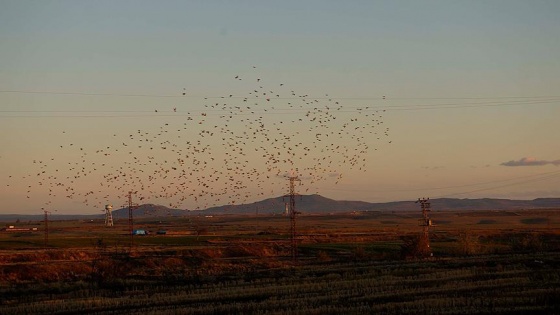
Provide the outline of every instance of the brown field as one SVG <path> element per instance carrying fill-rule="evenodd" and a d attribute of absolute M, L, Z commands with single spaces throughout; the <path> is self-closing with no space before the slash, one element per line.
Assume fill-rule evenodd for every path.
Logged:
<path fill-rule="evenodd" d="M 498 296 L 491 309 L 484 308 L 480 313 L 526 313 L 536 312 L 555 313 L 558 309 L 560 274 L 560 208 L 548 210 L 432 212 L 433 226 L 429 232 L 433 257 L 422 259 L 409 252 L 407 247 L 422 231 L 419 212 L 371 212 L 329 215 L 301 215 L 297 219 L 298 260 L 292 261 L 289 233 L 289 218 L 282 216 L 239 216 L 144 218 L 135 220 L 133 228 L 151 231 L 150 235 L 129 237 L 128 220 L 117 220 L 114 227 L 105 227 L 102 220 L 84 221 L 50 221 L 48 239 L 45 247 L 44 222 L 5 223 L 19 227 L 38 227 L 36 232 L 0 232 L 0 287 L 4 296 L 9 297 L 0 303 L 0 313 L 57 313 L 61 298 L 96 313 L 173 312 L 191 314 L 239 313 L 238 306 L 247 303 L 241 313 L 299 313 L 274 306 L 270 299 L 265 303 L 241 293 L 224 304 L 224 308 L 200 308 L 207 296 L 190 304 L 181 297 L 149 306 L 136 307 L 144 302 L 134 300 L 134 295 L 165 294 L 164 282 L 177 289 L 187 286 L 191 296 L 203 288 L 240 290 L 240 282 L 265 290 L 274 290 L 276 283 L 290 282 L 299 277 L 302 286 L 294 287 L 304 299 L 298 302 L 313 301 L 316 305 L 300 313 L 334 314 L 341 310 L 330 304 L 331 300 L 322 300 L 316 295 L 328 297 L 335 294 L 329 290 L 314 295 L 307 285 L 316 281 L 341 285 L 341 292 L 361 277 L 345 272 L 346 268 L 362 268 L 373 282 L 388 276 L 388 287 L 410 295 L 410 299 L 382 298 L 376 295 L 347 306 L 345 310 L 354 313 L 376 309 L 382 313 L 438 313 L 447 308 L 450 314 L 477 313 L 468 300 L 471 295 L 477 296 L 476 287 Z M 464 285 L 466 293 L 456 292 L 450 297 L 445 292 L 431 293 L 439 276 L 442 286 Z M 120 290 L 134 302 L 113 302 L 104 290 Z M 547 270 L 551 283 L 542 286 L 538 285 L 543 270 Z M 37 299 L 26 308 L 27 292 L 37 292 Z M 526 283 L 526 299 L 517 288 L 519 283 Z M 438 300 L 422 304 L 416 302 L 423 296 Z M 411 279 L 419 280 L 426 274 L 426 284 L 410 283 Z M 69 291 L 82 292 L 86 297 L 75 296 Z M 406 291 L 408 286 L 419 289 L 414 293 Z M 151 287 L 149 294 L 137 286 Z M 157 230 L 165 230 L 167 235 L 156 235 Z M 71 313 L 76 310 L 69 306 L 68 310 L 60 313 Z M 456 308 L 446 307 L 447 303 L 456 304 Z M 547 299 L 537 303 L 538 298 L 543 296 Z M 457 280 L 449 275 L 459 273 Z M 45 300 L 55 306 L 46 307 Z M 503 290 L 503 297 L 494 290 Z M 288 298 L 280 294 L 277 299 Z"/>

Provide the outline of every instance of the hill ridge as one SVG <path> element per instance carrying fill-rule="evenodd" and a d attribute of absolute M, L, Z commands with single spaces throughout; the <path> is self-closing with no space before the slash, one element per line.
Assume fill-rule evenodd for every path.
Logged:
<path fill-rule="evenodd" d="M 139 205 L 133 212 L 134 217 L 162 217 L 200 215 L 255 214 L 284 214 L 289 197 L 278 196 L 251 203 L 235 205 L 225 205 L 212 207 L 202 210 L 175 209 L 150 203 Z M 335 200 L 316 194 L 310 195 L 297 195 L 296 200 L 296 209 L 303 214 L 319 214 L 340 213 L 358 211 L 419 211 L 419 206 L 414 201 L 397 201 L 378 203 L 374 203 L 362 201 L 342 200 Z M 531 200 L 518 200 L 494 198 L 437 198 L 431 200 L 432 210 L 438 211 L 501 210 L 542 209 L 553 208 L 560 208 L 560 198 L 538 198 Z M 76 215 L 68 214 L 51 214 L 50 219 L 55 220 L 88 219 L 97 219 L 105 217 L 103 213 L 95 214 Z M 4 221 L 27 220 L 43 220 L 43 214 L 32 215 L 18 214 L 0 214 L 0 220 Z M 112 211 L 113 219 L 128 218 L 128 208 L 121 208 Z"/>

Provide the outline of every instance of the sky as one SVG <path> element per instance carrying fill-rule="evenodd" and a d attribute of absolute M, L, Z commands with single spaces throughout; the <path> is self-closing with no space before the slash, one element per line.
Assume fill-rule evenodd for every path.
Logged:
<path fill-rule="evenodd" d="M 290 176 L 297 176 L 296 193 L 316 193 L 332 199 L 382 202 L 431 198 L 498 198 L 525 199 L 560 197 L 560 147 L 558 143 L 560 108 L 560 25 L 558 1 L 100 1 L 0 1 L 0 174 L 2 181 L 0 213 L 36 214 L 40 213 L 89 214 L 101 212 L 107 203 L 116 208 L 127 203 L 127 192 L 133 191 L 133 201 L 193 210 L 228 204 L 244 204 L 288 194 Z"/>

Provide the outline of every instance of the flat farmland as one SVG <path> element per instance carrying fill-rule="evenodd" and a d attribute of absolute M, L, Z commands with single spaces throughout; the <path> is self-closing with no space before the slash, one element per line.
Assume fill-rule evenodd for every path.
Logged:
<path fill-rule="evenodd" d="M 278 215 L 272 216 L 265 215 L 257 216 L 226 215 L 224 216 L 207 216 L 149 218 L 143 217 L 134 220 L 134 229 L 142 229 L 152 233 L 147 236 L 135 236 L 134 240 L 137 245 L 150 244 L 155 238 L 164 239 L 158 242 L 173 244 L 179 238 L 214 239 L 223 237 L 248 238 L 284 238 L 289 235 L 290 223 L 287 217 Z M 429 230 L 435 234 L 454 234 L 461 232 L 484 235 L 514 231 L 555 232 L 560 226 L 560 210 L 544 210 L 496 211 L 462 211 L 432 212 L 433 225 Z M 401 235 L 420 232 L 420 216 L 419 212 L 400 212 L 396 213 L 376 212 L 360 212 L 349 214 L 311 215 L 297 216 L 297 233 L 301 239 L 328 237 L 340 238 L 363 235 Z M 128 219 L 115 220 L 114 227 L 105 227 L 102 220 L 49 220 L 48 248 L 88 247 L 100 239 L 112 242 L 126 243 L 130 241 Z M 4 225 L 15 225 L 21 228 L 38 228 L 33 232 L 0 232 L 0 250 L 35 248 L 45 247 L 44 221 L 19 223 L 5 222 Z M 160 230 L 165 230 L 167 235 L 161 236 L 155 234 Z"/>
<path fill-rule="evenodd" d="M 128 220 L 116 220 L 114 227 L 105 227 L 102 220 L 48 221 L 48 239 L 44 230 L 44 222 L 5 222 L 21 228 L 37 228 L 37 231 L 0 231 L 0 290 L 3 297 L 0 307 L 1 314 L 69 314 L 77 312 L 103 314 L 159 314 L 163 313 L 208 314 L 266 313 L 275 314 L 351 314 L 367 312 L 390 314 L 418 313 L 437 314 L 514 314 L 559 313 L 560 306 L 560 209 L 508 211 L 432 211 L 433 225 L 429 228 L 430 255 L 423 257 L 414 254 L 411 247 L 422 233 L 419 212 L 364 212 L 324 215 L 302 215 L 297 218 L 297 257 L 292 256 L 289 218 L 282 216 L 203 216 L 147 218 L 134 219 L 134 228 L 149 231 L 148 235 L 130 236 Z"/>

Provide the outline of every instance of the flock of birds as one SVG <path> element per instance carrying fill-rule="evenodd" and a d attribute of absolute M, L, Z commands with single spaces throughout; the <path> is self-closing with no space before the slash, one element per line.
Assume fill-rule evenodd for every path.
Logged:
<path fill-rule="evenodd" d="M 353 169 L 366 170 L 368 154 L 377 149 L 376 144 L 382 141 L 388 144 L 389 129 L 383 126 L 383 111 L 370 106 L 354 107 L 343 106 L 339 100 L 325 96 L 318 98 L 296 92 L 282 83 L 270 84 L 257 76 L 254 70 L 251 74 L 232 76 L 236 83 L 244 81 L 246 92 L 237 94 L 204 98 L 198 107 L 189 106 L 188 90 L 183 89 L 185 104 L 167 108 L 154 108 L 155 123 L 141 126 L 123 133 L 113 133 L 111 139 L 105 139 L 103 147 L 91 147 L 86 143 L 58 143 L 59 153 L 52 157 L 34 160 L 30 173 L 21 178 L 26 182 L 27 198 L 34 198 L 36 191 L 44 191 L 42 199 L 44 209 L 56 209 L 56 200 L 62 196 L 79 201 L 85 205 L 101 209 L 116 196 L 125 203 L 128 192 L 134 192 L 138 203 L 159 203 L 174 208 L 186 208 L 185 204 L 196 204 L 191 208 L 202 209 L 215 205 L 242 204 L 258 198 L 287 194 L 289 176 L 299 176 L 304 186 L 311 187 L 321 182 L 330 181 L 338 184 L 344 172 Z M 179 116 L 170 120 L 168 114 Z M 73 132 L 66 129 L 63 134 Z"/>

